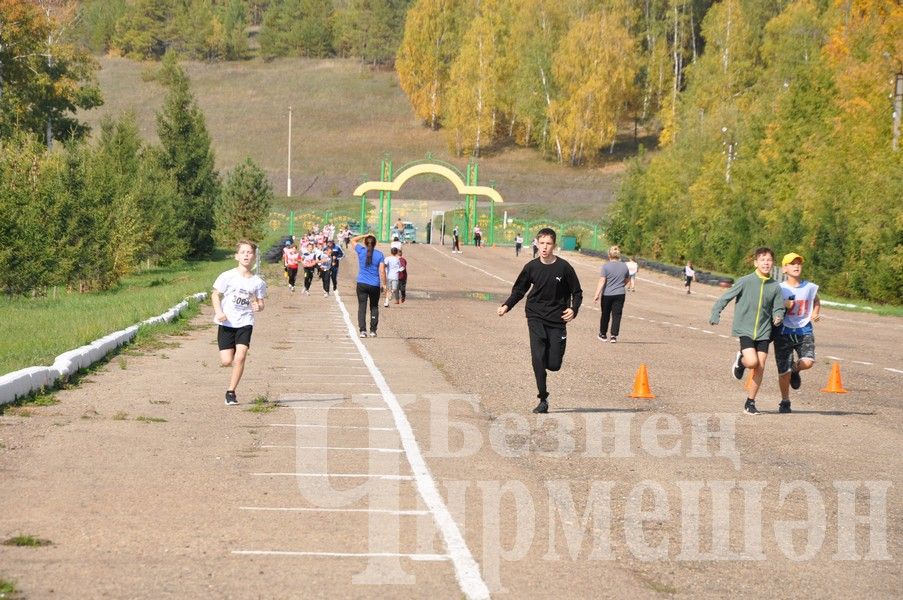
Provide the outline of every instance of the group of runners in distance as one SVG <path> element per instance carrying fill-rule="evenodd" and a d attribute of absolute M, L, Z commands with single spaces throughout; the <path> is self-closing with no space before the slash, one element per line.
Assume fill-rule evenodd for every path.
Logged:
<path fill-rule="evenodd" d="M 759 414 L 754 402 L 763 378 L 770 343 L 774 341 L 781 396 L 779 413 L 791 413 L 790 390 L 801 387 L 800 372 L 812 367 L 815 361 L 815 344 L 812 323 L 819 321 L 820 305 L 817 285 L 802 279 L 803 256 L 788 252 L 780 262 L 786 279 L 780 284 L 770 276 L 775 257 L 771 248 L 761 247 L 754 251 L 755 270 L 739 280 L 715 302 L 708 322 L 717 326 L 722 311 L 732 299 L 735 303 L 732 334 L 739 338 L 740 350 L 731 362 L 731 374 L 740 381 L 747 369 L 752 370 L 743 411 L 752 415 Z M 497 308 L 498 317 L 507 314 L 524 296 L 531 358 L 539 399 L 533 413 L 548 413 L 547 372 L 561 370 L 566 348 L 567 324 L 577 317 L 584 296 L 577 273 L 569 262 L 554 254 L 558 236 L 552 228 L 542 228 L 533 241 L 535 258 L 524 265 L 507 299 Z M 221 274 L 213 285 L 212 300 L 222 366 L 233 366 L 225 404 L 237 404 L 235 390 L 241 379 L 253 329 L 254 313 L 263 310 L 267 287 L 264 281 L 251 271 L 258 247 L 245 239 L 238 244 L 235 258 L 239 266 Z M 346 245 L 353 244 L 359 265 L 356 287 L 359 337 L 377 337 L 380 299 L 385 295 L 384 305 L 405 303 L 407 271 L 401 240 L 393 239 L 388 256 L 376 248 L 377 240 L 371 233 L 346 237 L 346 230 L 339 235 Z M 622 310 L 627 291 L 635 291 L 636 263 L 631 259 L 623 263 L 618 245 L 608 249 L 609 261 L 602 266 L 593 300 L 602 306 L 598 339 L 612 343 L 618 340 Z M 333 232 L 312 232 L 302 240 L 304 252 L 290 244 L 283 255 L 290 288 L 293 292 L 299 263 L 305 270 L 304 292 L 308 294 L 314 269 L 320 269 L 325 295 L 336 288 L 339 262 L 345 253 L 333 243 Z M 689 261 L 685 268 L 687 294 L 695 274 Z M 459 252 L 458 231 L 455 226 L 453 252 Z M 517 234 L 515 250 L 517 257 L 524 239 Z"/>

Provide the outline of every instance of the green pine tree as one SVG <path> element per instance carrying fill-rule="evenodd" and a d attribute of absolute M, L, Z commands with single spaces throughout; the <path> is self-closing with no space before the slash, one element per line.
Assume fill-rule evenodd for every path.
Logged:
<path fill-rule="evenodd" d="M 214 204 L 220 192 L 220 180 L 215 168 L 214 154 L 204 117 L 191 91 L 188 78 L 174 53 L 166 53 L 160 73 L 160 78 L 168 92 L 161 111 L 157 113 L 157 130 L 163 152 L 163 166 L 170 172 L 174 174 L 180 196 L 179 216 L 187 224 L 188 255 L 192 257 L 207 256 L 213 248 Z"/>
<path fill-rule="evenodd" d="M 273 200 L 273 191 L 265 172 L 248 158 L 227 175 L 222 194 L 216 210 L 216 239 L 221 245 L 230 247 L 242 239 L 259 241 L 265 236 L 267 220 Z"/>

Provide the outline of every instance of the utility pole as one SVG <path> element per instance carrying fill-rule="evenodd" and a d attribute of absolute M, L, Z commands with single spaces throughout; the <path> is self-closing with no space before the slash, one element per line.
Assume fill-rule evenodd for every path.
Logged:
<path fill-rule="evenodd" d="M 291 158 L 292 142 L 292 107 L 289 105 L 288 112 L 288 148 L 287 171 L 287 197 L 291 197 L 292 193 L 291 166 L 292 166 Z"/>
<path fill-rule="evenodd" d="M 894 102 L 893 125 L 893 136 L 892 147 L 893 151 L 899 150 L 899 143 L 901 120 L 901 113 L 903 113 L 903 71 L 896 73 L 895 80 Z"/>

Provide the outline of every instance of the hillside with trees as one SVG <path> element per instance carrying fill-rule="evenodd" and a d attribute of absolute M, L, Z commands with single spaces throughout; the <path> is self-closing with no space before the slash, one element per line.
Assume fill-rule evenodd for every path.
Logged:
<path fill-rule="evenodd" d="M 832 293 L 898 303 L 903 299 L 903 152 L 892 141 L 893 90 L 896 73 L 903 72 L 903 5 L 894 0 L 662 0 L 589 2 L 582 0 L 484 0 L 477 2 L 418 0 L 411 7 L 397 61 L 398 78 L 421 122 L 442 132 L 457 155 L 477 155 L 511 145 L 534 147 L 550 159 L 575 166 L 595 164 L 621 130 L 638 123 L 658 133 L 659 150 L 634 159 L 609 218 L 608 237 L 635 252 L 674 263 L 688 257 L 705 268 L 735 273 L 747 270 L 750 250 L 762 244 L 807 256 L 807 273 Z"/>

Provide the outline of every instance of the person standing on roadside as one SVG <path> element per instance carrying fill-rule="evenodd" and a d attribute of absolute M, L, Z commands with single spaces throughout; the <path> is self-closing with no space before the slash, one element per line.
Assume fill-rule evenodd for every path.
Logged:
<path fill-rule="evenodd" d="M 358 302 L 358 324 L 361 338 L 368 337 L 367 323 L 366 318 L 368 301 L 370 308 L 369 337 L 376 337 L 379 317 L 379 305 L 381 290 L 386 287 L 385 255 L 376 248 L 376 238 L 371 234 L 363 234 L 352 238 L 359 263 L 359 270 L 356 282 L 356 290 Z"/>
<path fill-rule="evenodd" d="M 538 242 L 537 238 L 534 238 L 531 245 L 532 247 L 532 255 L 533 259 L 535 259 L 539 250 Z"/>
<path fill-rule="evenodd" d="M 689 295 L 691 292 L 691 284 L 695 278 L 695 270 L 693 269 L 692 262 L 689 260 L 685 266 L 685 287 L 687 288 L 686 293 Z"/>
<path fill-rule="evenodd" d="M 567 261 L 553 254 L 556 243 L 556 232 L 550 228 L 543 228 L 536 234 L 540 257 L 525 264 L 514 284 L 510 296 L 496 311 L 502 317 L 528 293 L 525 309 L 530 340 L 531 361 L 537 385 L 539 402 L 533 413 L 548 413 L 547 371 L 560 371 L 566 348 L 566 325 L 577 316 L 582 300 L 582 289 L 574 268 Z"/>
<path fill-rule="evenodd" d="M 626 295 L 625 287 L 629 279 L 629 273 L 627 265 L 620 261 L 620 248 L 616 245 L 610 247 L 608 252 L 609 260 L 601 269 L 601 276 L 594 295 L 594 303 L 602 299 L 602 311 L 598 336 L 599 340 L 616 343 L 619 335 L 620 324 Z M 607 338 L 609 322 L 611 320 L 611 338 Z"/>
<path fill-rule="evenodd" d="M 523 244 L 524 239 L 520 232 L 514 238 L 515 245 L 515 249 L 516 257 L 519 257 Z"/>
<path fill-rule="evenodd" d="M 626 289 L 631 292 L 635 292 L 635 288 L 638 270 L 638 264 L 634 258 L 628 257 L 626 264 L 628 270 L 629 278 L 628 285 Z"/>
<path fill-rule="evenodd" d="M 453 230 L 452 234 L 453 238 L 452 247 L 452 253 L 461 253 L 460 244 L 460 238 L 458 226 L 456 225 Z"/>

